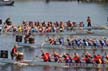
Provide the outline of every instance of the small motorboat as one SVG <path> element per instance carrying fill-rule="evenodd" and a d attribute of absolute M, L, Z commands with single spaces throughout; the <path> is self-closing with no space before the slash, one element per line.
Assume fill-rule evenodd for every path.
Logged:
<path fill-rule="evenodd" d="M 0 6 L 13 6 L 15 1 L 13 0 L 0 0 Z"/>

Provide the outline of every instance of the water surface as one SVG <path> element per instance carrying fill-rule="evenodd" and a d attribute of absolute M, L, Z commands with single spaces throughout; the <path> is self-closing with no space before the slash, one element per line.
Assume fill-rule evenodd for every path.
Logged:
<path fill-rule="evenodd" d="M 16 25 L 21 24 L 21 23 L 23 20 L 30 21 L 65 21 L 69 20 L 74 21 L 78 23 L 81 21 L 84 21 L 84 24 L 87 24 L 86 20 L 88 15 L 89 16 L 90 16 L 92 20 L 92 24 L 95 25 L 106 25 L 107 21 L 106 19 L 108 16 L 108 3 L 78 3 L 74 1 L 72 2 L 56 2 L 58 1 L 48 3 L 48 4 L 44 2 L 40 1 L 31 0 L 27 1 L 19 0 L 20 1 L 16 1 L 14 6 L 0 6 L 0 19 L 1 17 L 4 21 L 7 17 L 11 17 L 14 25 L 15 23 Z M 93 69 L 70 69 L 60 68 L 50 67 L 44 66 L 46 67 L 41 66 L 31 67 L 18 67 L 11 65 L 8 65 L 4 66 L 0 66 L 0 71 L 93 71 Z M 7 50 L 11 50 L 15 42 L 15 36 L 4 35 L 0 35 L 0 49 Z M 37 50 L 31 49 L 24 49 L 21 51 L 23 51 L 25 55 L 25 59 L 30 59 L 34 58 L 31 56 L 40 55 L 41 55 L 40 49 L 35 49 Z M 36 43 L 40 43 L 41 44 L 46 37 L 44 36 L 36 36 Z M 76 52 L 75 50 L 71 51 L 59 50 L 55 50 L 61 53 L 65 52 L 69 52 L 71 53 Z M 47 51 L 52 52 L 52 50 L 43 49 L 45 50 L 43 51 Z M 101 51 L 97 51 L 97 53 L 101 53 L 104 54 L 104 52 L 102 53 Z M 84 50 L 80 51 L 77 52 L 81 53 L 85 51 Z M 96 70 L 94 69 L 94 71 L 98 71 Z M 10 54 L 9 57 L 10 59 Z M 103 71 L 102 69 L 101 71 Z M 92 54 L 92 51 L 91 52 Z"/>

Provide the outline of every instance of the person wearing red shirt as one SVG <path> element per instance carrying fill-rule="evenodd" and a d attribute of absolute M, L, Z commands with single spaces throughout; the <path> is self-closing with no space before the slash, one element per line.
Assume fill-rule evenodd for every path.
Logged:
<path fill-rule="evenodd" d="M 41 59 L 42 58 L 44 62 L 51 62 L 50 54 L 47 52 L 46 53 L 42 50 L 41 49 L 42 54 L 41 57 L 42 55 Z"/>
<path fill-rule="evenodd" d="M 48 57 L 44 52 L 42 55 L 42 58 L 44 62 L 48 62 Z"/>
<path fill-rule="evenodd" d="M 66 62 L 68 63 L 72 63 L 72 59 L 70 55 L 67 53 L 66 56 Z"/>
<path fill-rule="evenodd" d="M 74 63 L 81 63 L 80 58 L 80 57 L 77 52 L 76 54 L 75 52 L 73 60 L 76 62 Z"/>
<path fill-rule="evenodd" d="M 48 62 L 51 62 L 51 58 L 49 53 L 47 51 L 46 55 L 48 58 Z"/>
<path fill-rule="evenodd" d="M 84 59 L 85 63 L 89 64 L 87 63 L 92 63 L 91 59 L 92 58 L 87 55 L 86 54 Z"/>
<path fill-rule="evenodd" d="M 11 53 L 11 59 L 13 60 L 16 55 L 17 57 L 18 49 L 17 51 L 18 46 L 16 45 L 12 48 Z"/>
<path fill-rule="evenodd" d="M 103 62 L 102 57 L 99 55 L 95 55 L 93 61 L 94 59 L 94 62 L 98 64 L 102 64 Z"/>

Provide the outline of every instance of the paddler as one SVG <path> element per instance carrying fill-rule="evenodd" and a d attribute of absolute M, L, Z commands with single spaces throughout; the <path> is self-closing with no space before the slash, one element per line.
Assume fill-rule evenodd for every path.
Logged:
<path fill-rule="evenodd" d="M 62 45 L 64 44 L 64 39 L 65 38 L 61 37 L 57 40 L 59 40 L 59 44 Z"/>
<path fill-rule="evenodd" d="M 42 57 L 40 58 L 42 58 L 44 62 L 48 62 L 48 58 L 43 51 L 44 50 L 41 50 L 42 56 L 41 54 Z"/>
<path fill-rule="evenodd" d="M 31 33 L 27 34 L 26 34 L 24 38 L 24 43 L 25 43 L 29 42 L 29 38 L 32 37 Z"/>
<path fill-rule="evenodd" d="M 83 20 L 81 23 L 80 21 L 79 27 L 84 27 L 84 25 Z"/>
<path fill-rule="evenodd" d="M 83 20 L 81 23 L 80 21 L 79 28 L 80 32 L 81 32 L 85 31 L 83 29 L 84 25 Z"/>
<path fill-rule="evenodd" d="M 65 63 L 67 63 L 66 54 L 67 53 L 63 53 L 62 57 L 64 58 Z"/>
<path fill-rule="evenodd" d="M 44 62 L 51 62 L 50 56 L 48 52 L 46 53 L 43 52 L 43 50 L 41 50 L 42 54 L 43 55 L 41 55 Z"/>
<path fill-rule="evenodd" d="M 45 54 L 48 58 L 48 62 L 51 62 L 51 58 L 49 53 L 48 52 Z"/>
<path fill-rule="evenodd" d="M 72 59 L 70 55 L 67 53 L 66 55 L 66 59 L 68 63 L 72 63 Z"/>
<path fill-rule="evenodd" d="M 105 64 L 106 62 L 108 65 L 108 55 L 106 55 L 105 59 L 106 58 Z"/>
<path fill-rule="evenodd" d="M 98 60 L 99 58 L 99 63 L 102 64 L 104 63 L 103 56 L 99 54 L 97 56 Z"/>
<path fill-rule="evenodd" d="M 103 40 L 99 40 L 100 42 L 100 44 L 102 47 L 105 46 L 105 41 Z"/>
<path fill-rule="evenodd" d="M 55 51 L 53 57 L 54 55 L 54 62 L 59 62 L 60 55 L 56 52 Z"/>
<path fill-rule="evenodd" d="M 64 24 L 61 20 L 60 22 L 59 31 L 61 32 L 65 31 L 64 30 L 65 25 Z"/>
<path fill-rule="evenodd" d="M 16 58 L 18 51 L 17 49 L 19 47 L 16 45 L 15 44 L 11 51 L 11 59 L 13 60 L 15 56 Z"/>
<path fill-rule="evenodd" d="M 7 26 L 12 25 L 12 22 L 10 17 L 8 17 L 5 21 L 6 22 L 3 24 L 9 25 Z"/>
<path fill-rule="evenodd" d="M 71 42 L 69 38 L 67 38 L 67 42 L 69 46 L 71 46 Z"/>
<path fill-rule="evenodd" d="M 79 54 L 78 53 L 74 53 L 74 58 L 72 59 L 76 62 L 74 63 L 81 63 Z"/>
<path fill-rule="evenodd" d="M 103 63 L 102 58 L 102 56 L 98 54 L 99 55 L 95 55 L 93 60 L 95 60 L 93 61 L 97 64 L 102 64 Z"/>
<path fill-rule="evenodd" d="M 18 32 L 21 32 L 19 33 L 23 32 L 23 30 L 22 26 L 18 26 Z"/>
<path fill-rule="evenodd" d="M 62 57 L 64 58 L 65 63 L 72 63 L 72 59 L 68 53 L 65 54 L 65 52 Z"/>
<path fill-rule="evenodd" d="M 55 45 L 56 44 L 56 40 L 53 38 L 49 38 L 49 42 L 51 45 Z"/>
<path fill-rule="evenodd" d="M 85 63 L 88 63 L 86 64 L 91 63 L 91 60 L 90 59 L 86 54 L 84 59 Z"/>

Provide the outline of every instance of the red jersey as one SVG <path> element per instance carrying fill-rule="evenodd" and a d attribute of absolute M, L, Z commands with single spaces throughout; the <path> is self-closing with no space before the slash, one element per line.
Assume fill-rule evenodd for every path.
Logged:
<path fill-rule="evenodd" d="M 14 54 L 17 53 L 17 48 L 15 46 L 12 50 L 13 55 Z"/>

